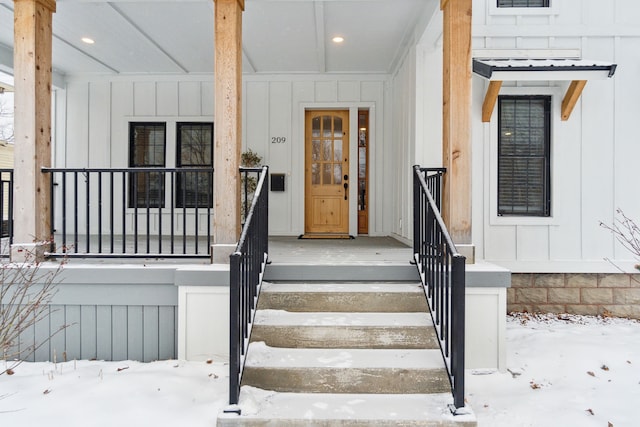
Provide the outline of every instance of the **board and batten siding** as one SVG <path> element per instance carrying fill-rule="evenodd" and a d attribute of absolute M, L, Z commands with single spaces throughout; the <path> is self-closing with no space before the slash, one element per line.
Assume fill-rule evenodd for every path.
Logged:
<path fill-rule="evenodd" d="M 599 226 L 601 221 L 610 224 L 614 221 L 616 208 L 620 208 L 636 220 L 640 219 L 640 200 L 637 189 L 639 148 L 636 122 L 640 114 L 640 87 L 637 83 L 640 59 L 637 53 L 640 48 L 640 3 L 626 1 L 566 0 L 554 2 L 550 10 L 517 9 L 496 11 L 488 0 L 474 1 L 473 51 L 500 49 L 518 50 L 524 53 L 531 50 L 575 49 L 586 59 L 610 61 L 619 65 L 613 79 L 589 81 L 568 122 L 559 120 L 559 104 L 570 82 L 505 82 L 500 94 L 552 94 L 551 176 L 552 182 L 552 217 L 548 218 L 497 217 L 493 208 L 496 190 L 492 177 L 496 172 L 495 148 L 497 107 L 493 112 L 492 123 L 482 123 L 480 116 L 487 82 L 477 76 L 473 76 L 473 168 L 473 237 L 477 256 L 507 267 L 514 271 L 561 272 L 581 271 L 604 272 L 612 268 L 602 259 L 629 260 L 633 257 L 616 242 L 611 234 Z"/>
<path fill-rule="evenodd" d="M 178 282 L 180 276 L 176 266 L 110 265 L 68 264 L 58 271 L 54 262 L 39 265 L 32 287 L 47 281 L 54 283 L 54 295 L 43 319 L 25 330 L 16 346 L 29 361 L 58 361 L 78 359 L 123 360 L 148 361 L 177 358 L 178 334 Z M 37 350 L 30 354 L 23 351 L 35 345 Z M 13 277 L 7 271 L 4 277 Z"/>
<path fill-rule="evenodd" d="M 243 81 L 243 150 L 251 149 L 260 155 L 272 173 L 285 173 L 285 192 L 270 192 L 270 234 L 275 235 L 298 235 L 304 233 L 304 109 L 347 109 L 352 112 L 351 141 L 357 141 L 357 109 L 370 109 L 370 213 L 370 235 L 387 235 L 391 230 L 391 199 L 394 189 L 388 173 L 394 169 L 392 159 L 396 148 L 389 140 L 387 130 L 391 121 L 391 112 L 386 106 L 387 75 L 335 75 L 331 76 L 297 75 L 245 75 Z M 65 127 L 56 131 L 55 167 L 81 167 L 120 168 L 128 166 L 128 122 L 133 121 L 159 121 L 167 123 L 166 167 L 174 167 L 176 159 L 176 123 L 182 121 L 213 121 L 214 107 L 213 76 L 144 76 L 118 77 L 69 78 L 66 89 L 57 91 L 56 115 Z M 353 186 L 351 214 L 351 229 L 357 229 L 357 209 L 356 186 Z M 357 177 L 356 146 L 352 144 L 351 176 Z M 204 217 L 199 219 L 200 233 L 206 232 L 207 221 Z M 61 194 L 56 194 L 56 206 L 60 206 Z M 80 206 L 79 218 L 84 218 L 84 206 Z M 121 220 L 118 216 L 114 227 L 119 229 Z M 91 223 L 95 228 L 97 221 L 91 217 Z M 156 227 L 157 221 L 151 221 L 152 227 Z M 170 224 L 164 218 L 162 224 Z"/>

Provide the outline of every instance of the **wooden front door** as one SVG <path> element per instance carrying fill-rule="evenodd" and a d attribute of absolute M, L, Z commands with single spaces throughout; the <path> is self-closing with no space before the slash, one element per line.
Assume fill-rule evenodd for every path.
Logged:
<path fill-rule="evenodd" d="M 349 229 L 349 111 L 307 111 L 305 123 L 305 237 L 348 237 Z"/>

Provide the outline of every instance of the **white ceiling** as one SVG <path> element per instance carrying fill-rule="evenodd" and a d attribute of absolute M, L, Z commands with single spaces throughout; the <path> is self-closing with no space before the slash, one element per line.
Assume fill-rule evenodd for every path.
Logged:
<path fill-rule="evenodd" d="M 428 18 L 439 5 L 439 0 L 246 0 L 243 17 L 243 69 L 246 73 L 391 73 L 407 44 L 413 37 L 419 37 Z M 213 69 L 213 24 L 214 4 L 212 0 L 58 0 L 53 22 L 53 70 L 62 76 L 89 73 L 125 74 L 154 73 L 210 73 Z M 11 67 L 13 39 L 13 0 L 0 0 L 0 66 Z M 342 35 L 346 41 L 338 46 L 330 40 L 336 35 Z M 96 44 L 88 45 L 81 41 L 81 37 L 92 37 Z"/>

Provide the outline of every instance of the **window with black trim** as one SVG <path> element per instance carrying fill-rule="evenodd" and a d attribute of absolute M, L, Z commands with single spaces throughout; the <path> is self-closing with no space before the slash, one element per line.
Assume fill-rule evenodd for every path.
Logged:
<path fill-rule="evenodd" d="M 497 0 L 497 7 L 502 8 L 524 8 L 545 7 L 549 7 L 549 0 Z"/>
<path fill-rule="evenodd" d="M 162 122 L 130 122 L 129 127 L 129 167 L 165 168 L 166 136 L 166 124 Z M 155 208 L 164 207 L 165 174 L 163 172 L 146 171 L 142 172 L 129 172 L 129 207 L 148 208 Z"/>
<path fill-rule="evenodd" d="M 212 167 L 213 163 L 213 123 L 192 122 L 177 123 L 177 156 L 176 165 L 180 170 L 177 175 L 176 206 L 189 208 L 202 207 L 213 207 L 212 190 L 213 173 L 209 171 L 188 171 L 189 168 L 197 168 Z"/>
<path fill-rule="evenodd" d="M 550 114 L 551 96 L 508 96 L 498 97 L 498 215 L 549 217 L 551 212 L 550 181 Z"/>

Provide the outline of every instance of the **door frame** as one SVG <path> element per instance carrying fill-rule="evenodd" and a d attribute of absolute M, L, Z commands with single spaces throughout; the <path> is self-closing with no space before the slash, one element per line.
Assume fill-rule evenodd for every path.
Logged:
<path fill-rule="evenodd" d="M 376 216 L 376 183 L 374 177 L 376 177 L 376 131 L 379 124 L 376 120 L 376 113 L 375 102 L 333 102 L 331 103 L 299 103 L 297 125 L 294 134 L 298 135 L 299 144 L 293 144 L 292 159 L 294 163 L 292 167 L 292 176 L 296 182 L 295 189 L 292 185 L 292 192 L 294 203 L 292 217 L 297 219 L 296 223 L 297 235 L 304 234 L 305 226 L 305 126 L 305 113 L 309 110 L 349 110 L 349 141 L 357 141 L 358 131 L 358 109 L 368 109 L 370 114 L 369 121 L 370 130 L 369 142 L 369 236 L 382 235 L 375 232 Z M 349 185 L 349 235 L 358 236 L 357 211 L 357 185 Z M 350 143 L 349 150 L 350 159 L 349 170 L 349 177 L 357 176 L 357 162 L 352 159 L 357 159 L 357 144 Z"/>

